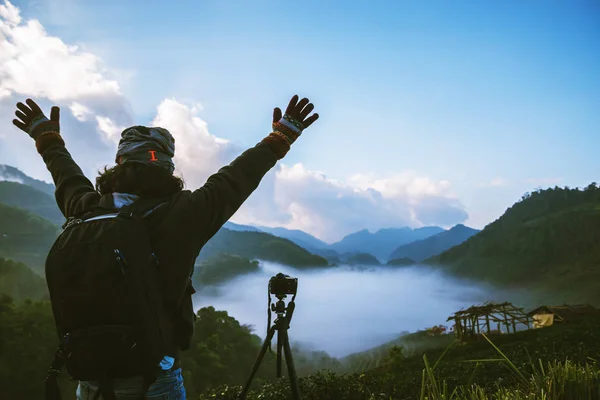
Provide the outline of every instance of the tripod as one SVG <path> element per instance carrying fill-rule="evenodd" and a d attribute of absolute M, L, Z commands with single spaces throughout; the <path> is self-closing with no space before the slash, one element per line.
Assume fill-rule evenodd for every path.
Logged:
<path fill-rule="evenodd" d="M 288 331 L 290 323 L 295 307 L 294 299 L 295 294 L 288 304 L 287 309 L 283 300 L 287 295 L 276 295 L 278 300 L 276 304 L 271 304 L 270 311 L 275 313 L 277 317 L 274 322 L 273 326 L 269 327 L 264 343 L 255 363 L 249 378 L 245 386 L 239 396 L 237 400 L 245 400 L 248 391 L 255 375 L 267 351 L 270 347 L 273 336 L 277 331 L 277 378 L 281 378 L 282 374 L 282 348 L 285 353 L 285 358 L 289 376 L 293 400 L 300 400 L 300 397 L 295 367 L 293 361 L 291 349 L 289 341 Z M 270 320 L 270 312 L 269 314 L 269 322 Z"/>

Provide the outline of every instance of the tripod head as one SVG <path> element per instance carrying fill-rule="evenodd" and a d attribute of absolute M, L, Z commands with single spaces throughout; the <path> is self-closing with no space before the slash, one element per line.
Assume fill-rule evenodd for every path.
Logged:
<path fill-rule="evenodd" d="M 287 307 L 284 301 L 285 298 L 287 298 L 287 295 L 275 295 L 278 300 L 275 304 L 271 303 L 270 304 L 270 311 L 278 315 L 277 316 L 278 318 L 283 317 L 290 306 L 290 304 L 293 304 L 293 300 L 291 300 Z"/>

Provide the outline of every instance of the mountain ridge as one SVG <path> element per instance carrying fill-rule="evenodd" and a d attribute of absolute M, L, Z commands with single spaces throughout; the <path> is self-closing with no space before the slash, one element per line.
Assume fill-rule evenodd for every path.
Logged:
<path fill-rule="evenodd" d="M 458 224 L 450 229 L 427 238 L 409 243 L 398 247 L 390 254 L 389 259 L 397 259 L 408 258 L 418 263 L 434 256 L 438 255 L 451 248 L 463 242 L 480 231 L 466 226 L 462 224 Z"/>
<path fill-rule="evenodd" d="M 381 229 L 373 233 L 366 229 L 355 232 L 346 236 L 341 240 L 329 246 L 341 254 L 349 252 L 357 252 L 373 254 L 380 261 L 387 261 L 393 250 L 402 245 L 418 240 L 424 239 L 444 231 L 441 227 L 432 226 L 413 229 L 408 227 Z"/>
<path fill-rule="evenodd" d="M 36 179 L 32 178 L 17 168 L 4 164 L 0 164 L 0 181 L 7 181 L 16 182 L 28 185 L 49 195 L 54 197 L 55 186 L 53 184 L 49 183 Z"/>
<path fill-rule="evenodd" d="M 491 283 L 497 286 L 538 290 L 544 293 L 551 293 L 557 303 L 587 303 L 600 304 L 600 295 L 596 282 L 600 281 L 600 248 L 596 245 L 600 240 L 600 190 L 594 183 L 583 189 L 558 188 L 542 189 L 527 194 L 500 217 L 463 243 L 425 261 L 424 263 L 442 269 L 454 275 Z"/>

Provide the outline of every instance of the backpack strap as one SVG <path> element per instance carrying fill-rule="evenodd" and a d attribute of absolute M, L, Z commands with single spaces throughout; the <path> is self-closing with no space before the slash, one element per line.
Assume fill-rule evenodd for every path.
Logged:
<path fill-rule="evenodd" d="M 101 394 L 103 400 L 117 400 L 114 389 L 114 379 L 104 379 L 99 381 L 98 389 L 93 400 L 97 400 Z"/>
<path fill-rule="evenodd" d="M 152 384 L 157 381 L 157 376 L 156 372 L 152 372 L 154 373 L 149 373 L 144 375 L 143 378 L 143 385 L 141 397 L 140 396 L 139 400 L 147 400 L 147 394 Z"/>
<path fill-rule="evenodd" d="M 162 209 L 167 206 L 168 206 L 170 198 L 142 198 L 137 200 L 133 203 L 128 205 L 123 206 L 119 211 L 119 216 L 127 217 L 131 217 L 135 216 L 143 219 L 148 217 L 153 214 L 160 209 Z"/>
<path fill-rule="evenodd" d="M 62 344 L 56 350 L 55 356 L 47 375 L 45 385 L 45 400 L 61 400 L 60 387 L 59 389 L 58 380 L 59 376 L 65 363 L 65 359 L 64 348 Z"/>

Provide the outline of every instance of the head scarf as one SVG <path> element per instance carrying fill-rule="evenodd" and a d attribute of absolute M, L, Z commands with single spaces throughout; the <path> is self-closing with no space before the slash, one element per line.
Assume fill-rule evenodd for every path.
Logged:
<path fill-rule="evenodd" d="M 122 132 L 115 161 L 118 165 L 127 162 L 135 162 L 156 165 L 168 169 L 171 173 L 175 170 L 173 160 L 175 148 L 175 140 L 168 130 L 158 127 L 134 126 L 126 129 Z"/>

